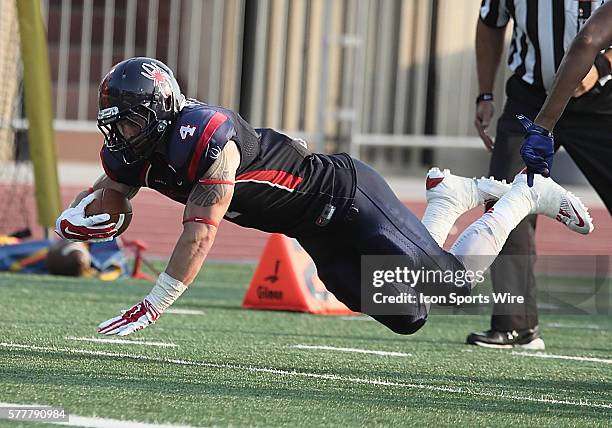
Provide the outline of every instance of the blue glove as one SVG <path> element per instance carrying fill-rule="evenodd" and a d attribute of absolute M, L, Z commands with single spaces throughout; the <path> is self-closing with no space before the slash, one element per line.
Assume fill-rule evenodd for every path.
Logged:
<path fill-rule="evenodd" d="M 527 131 L 525 138 L 520 150 L 521 156 L 527 168 L 527 182 L 529 187 L 533 187 L 534 174 L 540 174 L 545 177 L 549 177 L 552 168 L 554 152 L 554 139 L 552 133 L 542 127 L 535 124 L 529 119 L 523 115 L 520 114 L 516 116 Z"/>

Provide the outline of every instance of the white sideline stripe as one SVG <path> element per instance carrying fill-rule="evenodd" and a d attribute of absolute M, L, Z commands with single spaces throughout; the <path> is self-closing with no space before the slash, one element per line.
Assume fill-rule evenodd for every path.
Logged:
<path fill-rule="evenodd" d="M 584 329 L 601 330 L 605 330 L 605 329 L 595 324 L 577 325 L 558 323 L 550 323 L 545 325 L 547 326 L 545 327 L 556 328 L 577 329 Z"/>
<path fill-rule="evenodd" d="M 340 316 L 339 319 L 350 321 L 374 321 L 374 319 L 366 315 L 365 316 L 359 315 L 353 315 L 351 316 Z"/>
<path fill-rule="evenodd" d="M 203 315 L 204 313 L 203 311 L 197 310 L 188 309 L 172 308 L 168 308 L 165 312 L 165 313 L 169 313 L 183 315 Z"/>
<path fill-rule="evenodd" d="M 507 344 L 500 345 L 498 344 L 494 344 L 483 342 L 478 341 L 476 345 L 484 348 L 501 349 L 508 349 L 513 347 L 513 345 Z"/>
<path fill-rule="evenodd" d="M 315 350 L 324 350 L 344 352 L 349 352 L 365 354 L 369 354 L 387 356 L 393 356 L 408 357 L 413 355 L 411 354 L 399 352 L 387 351 L 381 351 L 360 349 L 354 348 L 345 348 L 339 347 L 325 346 L 305 345 L 299 344 L 293 346 L 293 348 Z"/>
<path fill-rule="evenodd" d="M 364 384 L 395 387 L 461 394 L 518 401 L 535 402 L 541 403 L 596 408 L 612 409 L 612 403 L 593 403 L 581 400 L 580 401 L 560 400 L 543 397 L 532 397 L 521 395 L 507 394 L 503 392 L 497 394 L 492 391 L 481 392 L 462 387 L 455 387 L 405 383 L 401 383 L 390 381 L 343 376 L 332 374 L 305 372 L 260 367 L 246 366 L 234 364 L 215 363 L 177 359 L 150 357 L 146 356 L 99 351 L 77 349 L 48 347 L 6 342 L 0 342 L 0 347 L 11 349 L 22 349 L 45 352 L 63 352 L 73 354 L 121 358 L 130 360 L 172 364 L 201 367 L 236 370 L 257 373 L 277 374 L 283 376 L 313 378 L 357 384 Z"/>
<path fill-rule="evenodd" d="M 182 425 L 160 424 L 140 422 L 94 417 L 86 417 L 69 414 L 69 421 L 65 422 L 51 422 L 45 421 L 45 423 L 64 426 L 73 426 L 91 428 L 196 428 L 186 425 Z M 50 406 L 34 404 L 26 404 L 0 403 L 0 407 L 43 407 L 56 408 L 61 406 Z"/>
<path fill-rule="evenodd" d="M 596 362 L 608 364 L 612 364 L 612 359 L 607 359 L 592 357 L 567 356 L 563 355 L 558 355 L 542 353 L 530 353 L 513 351 L 512 354 L 522 356 L 555 359 L 570 360 L 579 361 L 592 362 Z"/>
<path fill-rule="evenodd" d="M 71 340 L 89 342 L 109 343 L 118 344 L 139 345 L 146 346 L 169 347 L 179 347 L 175 344 L 170 342 L 153 342 L 114 338 L 116 339 L 106 338 L 96 338 L 80 337 L 68 336 L 64 339 Z"/>
<path fill-rule="evenodd" d="M 537 309 L 544 310 L 556 310 L 560 309 L 560 306 L 555 304 L 549 303 L 537 303 Z"/>

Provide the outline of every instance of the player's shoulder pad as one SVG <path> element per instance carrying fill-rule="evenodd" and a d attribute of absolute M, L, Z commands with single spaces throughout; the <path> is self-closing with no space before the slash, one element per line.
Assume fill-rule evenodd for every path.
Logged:
<path fill-rule="evenodd" d="M 172 131 L 168 153 L 168 159 L 171 165 L 178 169 L 186 169 L 187 179 L 193 182 L 204 174 L 220 154 L 228 140 L 232 139 L 236 134 L 236 128 L 231 115 L 225 109 L 190 100 L 181 112 Z"/>
<path fill-rule="evenodd" d="M 148 166 L 138 163 L 131 165 L 127 165 L 111 153 L 106 146 L 103 146 L 100 153 L 101 162 L 106 175 L 114 181 L 135 187 L 139 186 L 143 186 L 142 170 Z"/>

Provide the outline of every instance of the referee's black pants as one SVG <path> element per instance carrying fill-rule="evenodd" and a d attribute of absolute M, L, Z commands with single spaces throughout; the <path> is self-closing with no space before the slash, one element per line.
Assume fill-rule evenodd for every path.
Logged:
<path fill-rule="evenodd" d="M 534 273 L 536 216 L 529 216 L 520 223 L 510 235 L 498 258 L 491 267 L 491 273 L 494 292 L 509 293 L 526 297 L 524 305 L 513 304 L 509 305 L 499 304 L 494 305 L 491 321 L 491 329 L 501 331 L 522 330 L 532 328 L 539 324 L 536 303 L 536 285 Z M 556 148 L 563 146 L 604 202 L 608 209 L 612 214 L 612 115 L 586 113 L 566 112 L 559 121 L 554 130 Z M 511 180 L 524 166 L 519 150 L 523 140 L 525 130 L 516 118 L 516 114 L 524 114 L 533 120 L 540 110 L 515 99 L 508 98 L 503 113 L 498 122 L 495 143 L 490 165 L 490 174 L 497 179 Z M 518 256 L 522 257 L 504 257 L 502 256 Z"/>

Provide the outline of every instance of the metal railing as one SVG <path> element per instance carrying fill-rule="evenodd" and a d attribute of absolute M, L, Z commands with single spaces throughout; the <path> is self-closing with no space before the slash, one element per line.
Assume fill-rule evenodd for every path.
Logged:
<path fill-rule="evenodd" d="M 473 41 L 480 0 L 247 0 L 42 0 L 48 27 L 50 59 L 55 93 L 56 125 L 67 129 L 88 127 L 95 118 L 98 82 L 113 64 L 126 57 L 140 55 L 157 57 L 173 68 L 185 95 L 237 110 L 255 126 L 267 126 L 306 136 L 317 150 L 342 149 L 358 155 L 360 147 L 371 145 L 404 146 L 436 146 L 440 141 L 415 138 L 426 133 L 460 137 L 452 144 L 474 147 L 472 121 L 476 88 Z M 497 89 L 499 101 L 503 99 L 501 89 Z"/>

